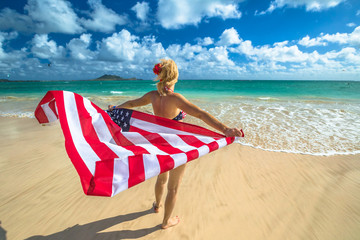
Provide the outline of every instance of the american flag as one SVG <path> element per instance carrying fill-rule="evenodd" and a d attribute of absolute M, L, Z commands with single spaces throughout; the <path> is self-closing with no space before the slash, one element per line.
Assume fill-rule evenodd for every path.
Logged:
<path fill-rule="evenodd" d="M 77 171 L 85 194 L 100 196 L 113 196 L 118 193 L 157 175 L 175 168 L 210 152 L 230 144 L 234 141 L 234 137 L 227 138 L 223 135 L 195 125 L 180 122 L 129 109 L 116 109 L 110 112 L 106 112 L 87 99 L 75 93 L 66 91 L 48 91 L 35 109 L 35 116 L 40 123 L 48 123 L 59 120 L 65 139 L 65 145 L 68 155 Z"/>

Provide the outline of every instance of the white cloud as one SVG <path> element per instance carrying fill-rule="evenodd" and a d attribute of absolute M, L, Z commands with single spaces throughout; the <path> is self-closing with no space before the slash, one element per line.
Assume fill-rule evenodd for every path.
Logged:
<path fill-rule="evenodd" d="M 80 25 L 77 16 L 71 7 L 71 5 L 68 1 L 62 0 L 29 0 L 27 4 L 24 8 L 33 21 L 35 25 L 36 32 L 41 33 L 48 33 L 52 32 L 65 33 L 70 34 L 79 33 L 83 31 L 83 29 Z"/>
<path fill-rule="evenodd" d="M 98 48 L 92 48 L 93 41 L 91 34 L 83 34 L 76 38 L 71 39 L 64 48 L 53 39 L 49 39 L 48 34 L 36 34 L 32 40 L 29 47 L 25 46 L 20 50 L 13 50 L 7 47 L 8 42 L 17 37 L 17 33 L 0 33 L 0 74 L 6 74 L 12 71 L 18 78 L 36 79 L 80 79 L 93 78 L 106 73 L 129 77 L 137 77 L 147 79 L 153 78 L 152 67 L 160 58 L 171 58 L 175 60 L 179 67 L 181 79 L 205 78 L 210 79 L 247 79 L 307 79 L 343 79 L 345 71 L 348 79 L 358 79 L 360 72 L 360 51 L 358 47 L 360 26 L 351 33 L 323 34 L 313 41 L 310 37 L 301 39 L 304 44 L 321 44 L 333 42 L 340 44 L 335 49 L 331 44 L 320 53 L 299 48 L 301 40 L 297 41 L 289 40 L 267 45 L 254 46 L 250 40 L 242 40 L 234 29 L 227 29 L 218 37 L 226 44 L 213 46 L 214 41 L 210 38 L 197 39 L 197 44 L 172 44 L 165 49 L 161 42 L 157 42 L 156 37 L 151 35 L 142 37 L 135 35 L 124 29 L 96 42 Z M 50 69 L 45 63 L 38 58 L 47 59 L 53 63 Z M 213 43 L 208 45 L 204 42 Z"/>
<path fill-rule="evenodd" d="M 351 62 L 358 65 L 360 64 L 360 56 L 356 49 L 351 47 L 347 47 L 345 48 L 344 48 L 339 51 L 331 51 L 325 54 L 325 56 L 329 59 L 341 59 L 345 62 Z"/>
<path fill-rule="evenodd" d="M 18 60 L 22 58 L 26 55 L 25 50 L 15 50 L 11 52 L 6 52 L 4 48 L 7 44 L 10 41 L 17 38 L 19 33 L 15 32 L 9 32 L 11 33 L 4 32 L 0 32 L 0 68 L 15 64 Z"/>
<path fill-rule="evenodd" d="M 227 48 L 223 46 L 218 46 L 220 47 L 210 48 L 209 50 L 209 54 L 210 52 L 212 59 L 210 59 L 214 62 L 222 63 L 222 65 L 227 65 L 231 66 L 235 65 L 233 61 L 231 61 L 228 57 L 228 52 Z"/>
<path fill-rule="evenodd" d="M 48 35 L 46 34 L 36 34 L 32 40 L 32 46 L 31 51 L 34 55 L 34 56 L 45 59 L 55 59 L 64 57 L 64 47 L 60 46 L 57 46 L 57 43 L 53 40 L 48 40 Z"/>
<path fill-rule="evenodd" d="M 203 18 L 212 17 L 221 17 L 222 19 L 237 18 L 241 18 L 241 13 L 238 9 L 235 0 L 210 0 L 206 1 L 200 0 L 184 0 L 180 1 L 176 0 L 159 0 L 158 4 L 158 8 L 157 15 L 158 20 L 163 27 L 169 29 L 177 29 L 182 27 L 185 25 L 196 25 L 200 23 Z"/>
<path fill-rule="evenodd" d="M 230 18 L 237 18 L 235 19 L 241 18 L 242 13 L 238 11 L 237 6 L 236 4 L 227 4 L 227 5 L 215 2 L 208 7 L 207 14 L 210 17 L 215 17 L 219 16 L 220 17 L 224 20 Z"/>
<path fill-rule="evenodd" d="M 120 33 L 115 33 L 111 36 L 102 40 L 99 49 L 99 59 L 109 61 L 132 62 L 139 65 L 153 61 L 152 63 L 160 58 L 165 57 L 165 51 L 161 43 L 157 43 L 154 37 L 146 36 L 141 39 L 137 36 L 133 35 L 127 30 L 123 29 Z"/>
<path fill-rule="evenodd" d="M 232 50 L 230 51 L 246 55 L 249 58 L 255 61 L 259 61 L 282 62 L 300 62 L 309 60 L 310 58 L 309 54 L 301 52 L 296 45 L 290 46 L 286 46 L 283 42 L 279 44 L 275 43 L 273 47 L 267 46 L 256 47 L 252 46 L 251 41 L 244 41 L 238 47 L 230 49 Z"/>
<path fill-rule="evenodd" d="M 5 33 L 0 32 L 1 33 L 0 36 L 0 60 L 5 58 L 7 57 L 6 54 L 3 49 L 3 43 L 5 39 L 6 38 L 2 35 Z"/>
<path fill-rule="evenodd" d="M 245 65 L 248 71 L 252 73 L 252 75 L 263 76 L 267 75 L 269 79 L 277 79 L 292 79 L 295 75 L 297 78 L 326 79 L 342 79 L 344 70 L 347 72 L 347 76 L 356 79 L 360 72 L 359 66 L 360 62 L 360 50 L 352 47 L 346 47 L 340 50 L 333 50 L 321 54 L 316 51 L 310 52 L 305 52 L 300 50 L 293 40 L 291 43 L 287 41 L 276 43 L 271 46 L 266 45 L 262 46 L 253 46 L 251 41 L 246 40 L 241 42 L 238 46 L 230 48 L 228 49 L 234 54 L 238 54 L 246 56 L 248 61 Z M 340 41 L 336 37 L 336 35 L 323 35 L 323 37 L 330 36 L 334 38 L 333 41 Z M 353 37 L 348 37 L 354 41 Z M 307 42 L 312 42 L 306 38 Z"/>
<path fill-rule="evenodd" d="M 10 32 L 0 32 L 0 41 L 5 40 L 9 40 L 16 39 L 18 36 L 18 32 L 14 31 Z"/>
<path fill-rule="evenodd" d="M 225 30 L 220 37 L 220 39 L 217 43 L 217 45 L 228 46 L 235 44 L 237 44 L 241 43 L 241 38 L 240 40 L 239 35 L 237 31 L 232 27 L 233 28 L 227 29 Z"/>
<path fill-rule="evenodd" d="M 209 37 L 206 37 L 202 39 L 201 38 L 197 38 L 195 39 L 198 44 L 198 45 L 205 46 L 211 45 L 214 44 L 214 40 L 213 39 Z"/>
<path fill-rule="evenodd" d="M 276 9 L 286 7 L 292 8 L 305 7 L 307 11 L 311 11 L 316 12 L 326 10 L 330 8 L 335 7 L 341 3 L 347 1 L 345 0 L 275 0 L 270 3 L 269 9 L 259 12 L 261 13 L 256 12 L 255 15 L 261 15 L 272 12 Z"/>
<path fill-rule="evenodd" d="M 101 0 L 88 0 L 89 5 L 93 11 L 89 14 L 91 18 L 92 19 L 86 19 L 82 18 L 81 21 L 84 26 L 88 29 L 93 31 L 106 32 L 110 32 L 115 30 L 116 25 L 123 25 L 127 23 L 127 18 L 124 16 L 119 15 L 112 10 L 108 8 L 102 4 Z"/>
<path fill-rule="evenodd" d="M 346 44 L 360 46 L 360 27 L 356 27 L 353 32 L 349 34 L 348 33 L 344 33 L 328 34 L 322 36 L 322 39 L 325 41 L 341 44 Z"/>
<path fill-rule="evenodd" d="M 79 38 L 75 38 L 71 40 L 70 41 L 67 45 L 67 48 L 70 52 L 71 57 L 76 60 L 90 60 L 94 58 L 95 54 L 95 53 L 88 49 L 91 42 L 91 34 L 82 34 Z"/>
<path fill-rule="evenodd" d="M 123 25 L 127 23 L 127 17 L 116 13 L 102 4 L 101 0 L 88 0 L 88 3 L 92 11 L 89 14 L 90 19 L 82 18 L 80 19 L 73 10 L 70 2 L 66 0 L 28 0 L 28 3 L 24 6 L 25 15 L 8 8 L 5 8 L 0 11 L 0 30 L 4 30 L 13 29 L 22 32 L 31 32 L 47 34 L 52 32 L 56 33 L 75 34 L 81 33 L 85 31 L 84 27 L 89 30 L 103 32 L 110 32 L 115 30 L 116 25 Z"/>
<path fill-rule="evenodd" d="M 360 10 L 357 10 L 356 16 L 359 16 L 360 14 Z"/>
<path fill-rule="evenodd" d="M 118 33 L 114 33 L 111 37 L 106 38 L 102 40 L 100 50 L 99 57 L 104 60 L 117 61 L 132 61 L 134 58 L 136 50 L 140 47 L 139 43 L 137 42 L 138 38 L 126 30 L 122 30 L 122 31 Z"/>
<path fill-rule="evenodd" d="M 211 48 L 206 48 L 199 45 L 191 45 L 187 43 L 184 45 L 174 44 L 169 46 L 166 50 L 167 56 L 173 59 L 177 64 L 179 68 L 180 74 L 180 78 L 188 78 L 192 79 L 197 78 L 207 79 L 220 78 L 234 78 L 234 76 L 244 72 L 245 68 L 241 66 L 237 66 L 229 57 L 228 51 L 226 47 L 222 46 L 218 46 Z"/>
<path fill-rule="evenodd" d="M 277 42 L 272 45 L 279 47 L 283 47 L 289 44 L 289 41 L 285 41 L 281 42 Z"/>
<path fill-rule="evenodd" d="M 27 15 L 18 13 L 14 10 L 7 8 L 2 9 L 0 13 L 0 29 L 4 30 L 11 29 L 22 32 L 50 33 L 51 32 L 70 34 L 80 33 L 84 30 L 79 23 L 79 19 L 71 7 L 71 5 L 68 1 L 62 0 L 28 0 L 28 2 L 25 6 L 24 9 Z"/>
<path fill-rule="evenodd" d="M 150 10 L 149 3 L 145 2 L 138 2 L 130 9 L 133 10 L 136 14 L 137 18 L 141 20 L 142 21 L 146 21 Z"/>
<path fill-rule="evenodd" d="M 307 36 L 302 38 L 298 43 L 303 46 L 307 47 L 320 46 L 325 46 L 328 44 L 322 40 L 323 39 L 319 37 L 310 39 L 310 38 L 307 34 Z"/>
<path fill-rule="evenodd" d="M 351 27 L 355 27 L 356 25 L 356 24 L 352 22 L 347 24 L 346 25 L 346 26 Z"/>
<path fill-rule="evenodd" d="M 192 45 L 188 43 L 183 44 L 185 45 L 175 44 L 170 44 L 166 50 L 167 57 L 168 56 L 178 62 L 179 62 L 180 66 L 184 68 L 184 67 L 189 68 L 188 64 L 192 61 L 193 61 L 196 56 L 203 51 L 203 48 L 199 45 Z M 195 64 L 197 63 L 192 63 Z"/>
<path fill-rule="evenodd" d="M 0 11 L 0 30 L 4 30 L 13 29 L 17 31 L 24 32 L 28 32 L 32 31 L 34 27 L 34 23 L 30 17 L 26 15 L 20 14 L 14 10 L 7 8 L 5 8 Z"/>
<path fill-rule="evenodd" d="M 345 33 L 327 34 L 323 34 L 320 36 L 312 39 L 308 36 L 304 37 L 303 39 L 299 40 L 299 44 L 307 47 L 316 46 L 325 46 L 329 43 L 336 43 L 342 45 L 346 45 L 344 44 L 351 45 L 360 46 L 360 26 L 356 28 L 355 28 L 353 32 L 351 33 Z"/>

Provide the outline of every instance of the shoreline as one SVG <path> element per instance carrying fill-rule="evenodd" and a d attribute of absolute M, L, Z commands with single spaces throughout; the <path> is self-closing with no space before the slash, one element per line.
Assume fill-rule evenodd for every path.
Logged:
<path fill-rule="evenodd" d="M 267 149 L 261 146 L 256 146 L 250 143 L 242 143 L 240 137 L 240 140 L 235 141 L 234 144 L 237 144 L 258 150 L 264 151 L 266 152 L 281 153 L 298 154 L 308 156 L 320 157 L 343 156 L 349 156 L 347 155 L 353 156 L 360 155 L 360 150 L 353 150 L 356 152 L 344 152 L 322 153 L 317 153 L 305 152 L 295 151 L 284 149 L 279 150 L 275 149 Z M 37 122 L 36 118 L 33 115 L 33 111 L 28 111 L 20 114 L 20 116 L 18 112 L 12 113 L 8 113 L 0 116 L 0 121 L 8 121 L 17 120 L 17 119 L 26 121 L 29 120 L 31 121 L 34 120 Z M 207 126 L 203 123 L 191 116 L 189 116 L 188 119 L 185 119 L 185 122 L 192 124 L 198 125 L 203 127 L 211 129 L 212 128 Z M 145 107 L 138 110 L 152 114 L 152 112 L 148 110 L 150 109 Z M 51 125 L 59 125 L 59 131 L 62 131 L 58 120 Z M 211 130 L 216 131 L 215 128 Z"/>
<path fill-rule="evenodd" d="M 1 226 L 7 233 L 7 239 L 102 239 L 203 239 L 252 239 L 357 239 L 360 234 L 360 155 L 316 156 L 289 153 L 269 152 L 238 144 L 232 144 L 189 163 L 180 189 L 174 215 L 179 215 L 181 220 L 179 225 L 171 229 L 163 231 L 159 228 L 163 211 L 159 214 L 155 214 L 151 211 L 155 178 L 150 179 L 111 198 L 95 197 L 86 196 L 83 192 L 76 171 L 66 153 L 64 145 L 64 138 L 59 124 L 45 127 L 37 123 L 36 119 L 10 119 L 0 118 L 0 143 L 2 147 L 2 156 L 0 160 L 0 216 Z"/>

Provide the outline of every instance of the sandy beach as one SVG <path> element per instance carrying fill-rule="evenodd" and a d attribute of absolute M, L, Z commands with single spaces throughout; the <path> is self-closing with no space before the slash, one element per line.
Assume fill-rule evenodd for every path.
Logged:
<path fill-rule="evenodd" d="M 83 192 L 76 171 L 66 153 L 64 145 L 64 138 L 59 124 L 45 127 L 38 124 L 35 119 L 23 118 L 0 118 L 0 143 L 1 147 L 0 168 L 0 239 L 175 239 L 344 239 L 359 239 L 360 233 L 360 155 L 315 156 L 264 151 L 236 144 L 231 145 L 207 155 L 188 164 L 174 213 L 182 218 L 179 226 L 166 230 L 160 229 L 163 211 L 158 214 L 153 213 L 151 207 L 154 200 L 153 190 L 155 178 L 149 180 L 110 198 L 86 196 Z"/>

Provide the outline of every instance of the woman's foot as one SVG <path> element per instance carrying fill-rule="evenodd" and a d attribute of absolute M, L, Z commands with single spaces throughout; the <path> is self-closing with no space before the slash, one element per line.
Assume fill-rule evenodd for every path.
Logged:
<path fill-rule="evenodd" d="M 180 222 L 180 219 L 177 215 L 176 217 L 170 218 L 165 224 L 163 223 L 161 227 L 162 229 L 166 229 L 172 227 L 176 225 Z"/>
<path fill-rule="evenodd" d="M 155 213 L 159 213 L 160 206 L 157 205 L 155 201 L 153 204 L 153 208 Z"/>

